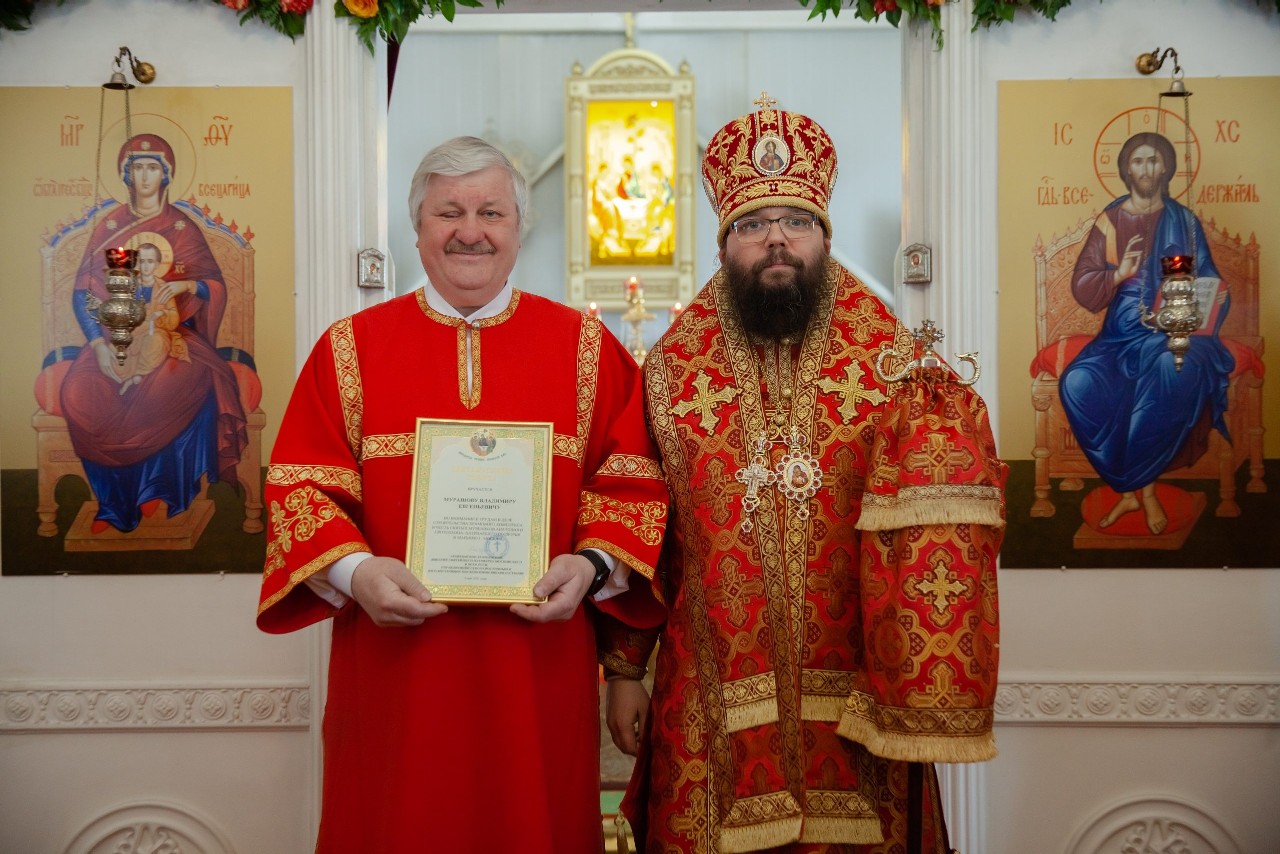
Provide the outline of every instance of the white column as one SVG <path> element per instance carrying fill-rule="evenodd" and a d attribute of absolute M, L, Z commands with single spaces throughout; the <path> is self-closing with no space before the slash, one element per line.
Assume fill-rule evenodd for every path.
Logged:
<path fill-rule="evenodd" d="M 934 320 L 947 336 L 938 347 L 939 353 L 952 362 L 955 353 L 979 350 L 983 373 L 977 387 L 990 406 L 996 389 L 996 284 L 994 264 L 981 230 L 982 181 L 994 182 L 994 175 L 985 175 L 980 140 L 984 125 L 981 106 L 979 38 L 970 32 L 973 0 L 958 0 L 940 7 L 946 46 L 937 50 L 928 24 L 914 24 L 907 28 L 903 40 L 903 105 L 904 127 L 903 247 L 918 242 L 931 246 L 933 282 L 925 286 L 897 284 L 897 312 L 905 324 L 915 329 L 925 317 Z"/>
<path fill-rule="evenodd" d="M 941 798 L 951 846 L 962 854 L 982 854 L 987 851 L 987 833 L 986 787 L 987 769 L 986 763 L 967 763 L 963 764 L 940 764 L 936 766 L 939 779 Z"/>
<path fill-rule="evenodd" d="M 299 366 L 329 324 L 385 297 L 384 292 L 363 290 L 358 286 L 357 254 L 370 245 L 386 253 L 386 105 L 385 46 L 379 48 L 380 63 L 358 40 L 350 23 L 324 8 L 308 16 L 306 33 L 301 42 L 305 57 L 305 89 L 296 96 L 299 166 L 295 176 L 296 194 L 295 355 Z M 313 828 L 318 830 L 323 776 L 322 718 L 327 695 L 330 625 L 328 621 L 312 628 L 312 652 L 310 665 L 312 756 L 308 784 L 311 794 Z"/>
<path fill-rule="evenodd" d="M 386 251 L 385 137 L 386 117 L 385 72 L 358 39 L 348 21 L 327 12 L 308 16 L 306 35 L 302 39 L 306 65 L 306 92 L 302 95 L 301 132 L 305 134 L 302 164 L 298 172 L 299 232 L 297 267 L 297 351 L 299 363 L 330 323 L 382 298 L 380 291 L 362 293 L 357 284 L 357 253 L 370 246 Z M 380 46 L 379 56 L 385 58 L 385 46 Z"/>
<path fill-rule="evenodd" d="M 979 230 L 983 171 L 980 140 L 982 124 L 978 38 L 971 34 L 972 0 L 958 0 L 940 9 L 946 45 L 939 51 L 928 24 L 906 27 L 903 36 L 903 117 L 904 163 L 902 247 L 918 242 L 932 248 L 932 283 L 924 286 L 897 284 L 897 315 L 913 329 L 925 318 L 933 319 L 946 335 L 937 350 L 952 363 L 956 352 L 979 350 L 984 373 L 977 386 L 990 405 L 995 391 L 996 279 Z M 938 769 L 951 845 L 964 854 L 986 852 L 986 766 L 982 764 L 938 765 Z"/>

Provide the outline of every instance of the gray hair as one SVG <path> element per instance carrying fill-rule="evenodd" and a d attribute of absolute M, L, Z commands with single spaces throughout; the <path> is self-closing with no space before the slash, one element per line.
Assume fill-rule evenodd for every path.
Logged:
<path fill-rule="evenodd" d="M 526 180 L 505 154 L 485 140 L 471 136 L 459 136 L 442 143 L 431 150 L 423 157 L 412 179 L 408 200 L 410 218 L 416 235 L 419 231 L 421 222 L 421 207 L 426 195 L 428 181 L 432 175 L 459 177 L 493 166 L 499 166 L 505 169 L 511 177 L 519 224 L 523 225 L 528 208 L 528 188 Z"/>

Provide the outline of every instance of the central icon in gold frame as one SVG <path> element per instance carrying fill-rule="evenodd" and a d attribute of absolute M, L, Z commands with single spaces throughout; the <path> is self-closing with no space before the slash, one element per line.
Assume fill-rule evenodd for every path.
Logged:
<path fill-rule="evenodd" d="M 649 301 L 687 304 L 694 294 L 694 190 L 696 182 L 697 147 L 694 132 L 694 81 L 685 63 L 677 74 L 660 56 L 632 48 L 607 53 L 584 73 L 578 65 L 566 82 L 566 256 L 569 268 L 567 302 L 577 305 L 595 303 L 602 309 L 626 309 L 621 283 L 635 276 L 643 279 Z"/>

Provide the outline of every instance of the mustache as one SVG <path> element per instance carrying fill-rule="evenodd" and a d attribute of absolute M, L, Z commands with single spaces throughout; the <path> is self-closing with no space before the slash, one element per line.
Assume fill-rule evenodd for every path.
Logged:
<path fill-rule="evenodd" d="M 482 241 L 472 244 L 467 244 L 455 239 L 449 242 L 445 247 L 446 254 L 461 254 L 470 255 L 493 254 L 495 251 L 494 247 L 486 241 Z"/>
<path fill-rule="evenodd" d="M 785 248 L 779 247 L 770 252 L 769 254 L 752 265 L 751 272 L 756 277 L 767 268 L 775 264 L 782 263 L 792 267 L 798 271 L 802 270 L 805 266 L 804 260 L 790 253 Z"/>

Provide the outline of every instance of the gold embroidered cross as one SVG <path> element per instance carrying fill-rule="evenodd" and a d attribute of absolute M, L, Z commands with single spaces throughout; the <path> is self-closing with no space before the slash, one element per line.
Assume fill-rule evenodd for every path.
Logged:
<path fill-rule="evenodd" d="M 748 614 L 743 601 L 750 596 L 763 596 L 765 592 L 763 581 L 760 577 L 749 577 L 743 573 L 736 560 L 728 559 L 728 565 L 722 572 L 720 584 L 707 593 L 708 604 L 727 607 L 729 622 L 740 629 L 747 622 Z"/>
<path fill-rule="evenodd" d="M 970 451 L 958 449 L 938 433 L 931 433 L 928 437 L 927 446 L 922 449 L 910 452 L 904 455 L 903 460 L 910 470 L 925 467 L 932 468 L 931 480 L 935 483 L 945 483 L 953 470 L 970 467 L 976 461 Z"/>
<path fill-rule="evenodd" d="M 938 661 L 928 670 L 932 683 L 922 690 L 912 689 L 907 692 L 907 699 L 911 704 L 910 708 L 955 708 L 958 690 L 955 685 L 956 670 L 946 661 Z"/>
<path fill-rule="evenodd" d="M 688 807 L 682 812 L 667 819 L 667 826 L 681 838 L 699 839 L 708 833 L 708 821 L 706 817 L 709 813 L 705 789 L 696 786 L 691 789 L 688 801 Z"/>
<path fill-rule="evenodd" d="M 773 108 L 778 103 L 776 99 L 769 97 L 766 91 L 762 90 L 761 96 L 753 101 L 761 110 L 768 110 Z"/>
<path fill-rule="evenodd" d="M 842 382 L 831 378 L 824 378 L 818 384 L 819 388 L 826 393 L 835 393 L 840 395 L 842 401 L 838 408 L 843 423 L 849 424 L 856 414 L 858 402 L 865 400 L 875 405 L 887 402 L 888 398 L 877 388 L 866 389 L 862 385 L 863 370 L 856 362 L 850 362 L 845 371 L 845 378 Z"/>
<path fill-rule="evenodd" d="M 948 569 L 944 563 L 940 561 L 932 569 L 932 579 L 926 574 L 926 580 L 916 584 L 917 588 L 929 599 L 930 603 L 938 615 L 945 614 L 952 603 L 951 597 L 965 589 L 965 585 L 951 576 Z"/>
<path fill-rule="evenodd" d="M 848 552 L 842 548 L 834 551 L 829 569 L 825 572 L 814 572 L 806 573 L 807 584 L 815 592 L 823 595 L 827 603 L 826 611 L 833 619 L 840 620 L 847 610 L 847 603 L 854 601 L 854 594 L 858 589 L 851 569 L 852 559 Z"/>
<path fill-rule="evenodd" d="M 710 378 L 706 373 L 700 370 L 693 383 L 697 392 L 692 398 L 670 407 L 674 415 L 681 417 L 696 409 L 700 415 L 700 426 L 703 431 L 710 432 L 717 426 L 718 418 L 714 411 L 717 405 L 732 401 L 739 393 L 736 388 L 724 387 L 713 393 L 709 391 Z"/>
<path fill-rule="evenodd" d="M 723 526 L 728 522 L 730 503 L 725 499 L 731 487 L 725 474 L 726 463 L 718 457 L 711 457 L 706 464 L 703 483 L 692 491 L 692 497 L 695 505 L 710 508 L 711 519 L 717 525 Z"/>
<path fill-rule="evenodd" d="M 857 456 L 849 445 L 840 445 L 833 454 L 834 464 L 827 469 L 837 513 L 843 516 L 851 512 L 855 493 L 861 494 L 864 484 L 864 479 L 857 465 Z"/>

